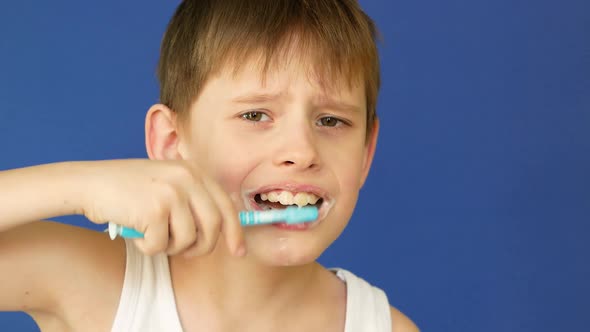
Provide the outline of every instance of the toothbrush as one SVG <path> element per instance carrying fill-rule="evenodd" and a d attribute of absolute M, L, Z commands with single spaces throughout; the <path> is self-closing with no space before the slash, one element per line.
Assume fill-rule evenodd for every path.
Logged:
<path fill-rule="evenodd" d="M 316 220 L 318 217 L 318 209 L 314 206 L 298 207 L 290 206 L 285 209 L 278 209 L 259 211 L 243 211 L 239 212 L 240 225 L 245 226 L 264 225 L 282 222 L 293 225 L 310 222 Z M 107 230 L 111 239 L 114 240 L 117 236 L 125 238 L 141 238 L 145 237 L 142 233 L 134 229 L 126 227 L 110 222 Z"/>

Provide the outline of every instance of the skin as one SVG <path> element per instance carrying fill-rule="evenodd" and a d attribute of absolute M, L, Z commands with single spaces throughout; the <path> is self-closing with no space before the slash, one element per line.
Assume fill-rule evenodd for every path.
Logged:
<path fill-rule="evenodd" d="M 95 223 L 111 221 L 145 232 L 145 239 L 135 241 L 138 248 L 146 254 L 166 253 L 170 255 L 170 270 L 180 319 L 185 331 L 290 331 L 313 330 L 344 331 L 346 293 L 344 283 L 315 261 L 346 227 L 373 159 L 378 133 L 379 123 L 366 141 L 366 113 L 363 86 L 322 86 L 305 74 L 309 72 L 298 61 L 271 71 L 264 81 L 255 63 L 248 63 L 234 76 L 227 70 L 210 77 L 190 111 L 190 117 L 181 123 L 173 111 L 160 104 L 152 106 L 146 115 L 146 146 L 150 160 L 128 160 L 53 164 L 0 173 L 0 197 L 13 203 L 1 208 L 0 241 L 0 270 L 15 270 L 0 287 L 0 310 L 21 310 L 30 314 L 44 331 L 108 331 L 115 315 L 124 278 L 125 249 L 122 240 L 111 241 L 104 234 L 50 222 L 27 222 L 65 214 L 82 214 Z M 252 208 L 251 195 L 262 188 L 287 189 L 294 191 L 317 190 L 331 203 L 323 218 L 305 231 L 284 230 L 273 226 L 239 227 L 237 210 Z M 392 306 L 392 331 L 417 331 L 416 325 Z M 27 206 L 39 206 L 32 210 L 22 203 L 40 184 L 55 188 L 51 194 L 40 194 Z M 71 282 L 71 275 L 85 282 Z"/>

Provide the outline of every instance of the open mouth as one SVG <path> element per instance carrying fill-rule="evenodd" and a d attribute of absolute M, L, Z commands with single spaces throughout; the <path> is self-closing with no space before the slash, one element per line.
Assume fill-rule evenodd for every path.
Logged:
<path fill-rule="evenodd" d="M 295 225 L 288 225 L 281 223 L 275 225 L 283 228 L 304 229 L 312 228 L 323 219 L 326 217 L 333 204 L 333 200 L 328 197 L 322 190 L 305 187 L 301 188 L 283 188 L 279 189 L 273 188 L 264 189 L 250 194 L 248 199 L 249 203 L 248 205 L 255 210 L 261 210 L 284 209 L 291 206 L 303 207 L 310 206 L 315 206 L 318 210 L 318 217 L 315 221 L 308 223 L 303 223 Z"/>
<path fill-rule="evenodd" d="M 297 193 L 293 193 L 289 191 L 279 190 L 281 191 L 273 191 L 255 194 L 254 200 L 259 207 L 264 210 L 277 209 L 284 209 L 290 206 L 296 206 L 300 207 L 307 206 L 315 206 L 319 210 L 323 203 L 324 199 L 312 193 L 305 193 L 301 192 Z"/>

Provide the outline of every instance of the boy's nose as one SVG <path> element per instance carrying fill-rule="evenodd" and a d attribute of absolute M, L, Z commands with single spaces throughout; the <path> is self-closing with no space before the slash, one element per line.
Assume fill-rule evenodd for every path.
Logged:
<path fill-rule="evenodd" d="M 278 151 L 275 155 L 274 162 L 275 166 L 286 167 L 301 170 L 310 169 L 319 167 L 319 156 L 316 141 L 314 135 L 310 126 L 297 126 L 281 132 L 279 140 Z"/>

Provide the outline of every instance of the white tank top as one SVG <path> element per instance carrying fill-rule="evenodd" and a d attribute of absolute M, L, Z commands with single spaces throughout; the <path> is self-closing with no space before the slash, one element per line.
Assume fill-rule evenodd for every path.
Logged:
<path fill-rule="evenodd" d="M 169 271 L 168 257 L 164 254 L 152 256 L 143 255 L 131 241 L 126 241 L 127 252 L 125 278 L 119 304 L 111 332 L 182 332 L 182 327 L 178 315 Z M 332 269 L 340 279 L 346 283 L 347 297 L 346 309 L 345 332 L 390 332 L 392 326 L 388 299 L 384 292 L 348 271 L 341 269 Z"/>

